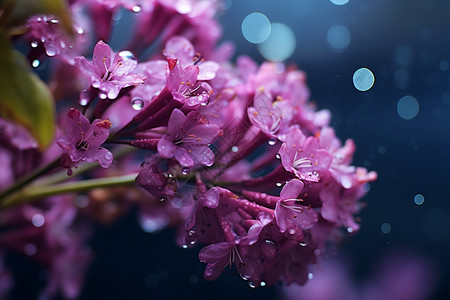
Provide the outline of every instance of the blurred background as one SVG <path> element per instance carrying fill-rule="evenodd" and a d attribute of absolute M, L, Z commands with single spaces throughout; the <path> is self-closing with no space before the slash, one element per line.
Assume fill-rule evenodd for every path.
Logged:
<path fill-rule="evenodd" d="M 357 146 L 354 164 L 378 171 L 378 180 L 372 183 L 368 194 L 363 200 L 367 205 L 361 213 L 361 231 L 345 240 L 334 255 L 357 291 L 377 280 L 380 268 L 395 267 L 399 260 L 391 257 L 412 257 L 412 261 L 419 262 L 419 268 L 413 269 L 399 263 L 398 277 L 417 271 L 416 282 L 424 283 L 426 299 L 450 299 L 450 199 L 449 195 L 450 163 L 450 0 L 287 0 L 267 1 L 255 0 L 235 1 L 227 0 L 220 21 L 224 28 L 223 41 L 233 41 L 237 55 L 245 54 L 260 62 L 266 59 L 285 61 L 306 72 L 312 100 L 320 108 L 328 108 L 332 114 L 331 124 L 342 141 L 353 138 Z M 148 234 L 141 230 L 135 216 L 131 215 L 110 226 L 97 228 L 91 242 L 96 257 L 89 271 L 82 299 L 257 299 L 285 299 L 280 287 L 251 288 L 231 268 L 216 281 L 206 283 L 202 276 L 204 265 L 197 260 L 198 249 L 185 251 L 175 245 L 175 232 L 169 229 L 158 233 Z M 40 282 L 27 282 L 34 272 L 29 265 L 24 265 L 22 270 L 31 276 L 20 279 L 32 289 L 39 289 Z M 290 299 L 309 299 L 300 291 Z"/>

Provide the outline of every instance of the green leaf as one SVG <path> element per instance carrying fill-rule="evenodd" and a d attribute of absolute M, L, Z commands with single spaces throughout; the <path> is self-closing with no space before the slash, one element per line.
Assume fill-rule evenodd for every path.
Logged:
<path fill-rule="evenodd" d="M 72 34 L 71 18 L 66 1 L 62 0 L 0 0 L 0 27 L 7 30 L 13 30 L 25 24 L 28 18 L 32 16 L 41 14 L 46 15 L 52 15 L 58 18 L 61 22 L 64 29 L 70 34 Z"/>
<path fill-rule="evenodd" d="M 21 53 L 13 49 L 11 43 L 4 34 L 0 32 L 0 80 L 1 84 L 0 99 L 0 112 L 2 116 L 18 122 L 28 129 L 42 148 L 47 147 L 53 139 L 55 130 L 54 119 L 55 110 L 53 98 L 47 86 L 36 74 L 32 72 L 26 60 Z"/>

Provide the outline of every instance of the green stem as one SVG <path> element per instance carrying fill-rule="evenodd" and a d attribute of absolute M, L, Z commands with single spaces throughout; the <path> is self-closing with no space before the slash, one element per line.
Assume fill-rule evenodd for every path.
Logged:
<path fill-rule="evenodd" d="M 89 190 L 95 188 L 123 186 L 126 185 L 133 185 L 136 177 L 138 173 L 133 173 L 133 174 L 121 176 L 87 180 L 51 185 L 49 186 L 33 185 L 23 189 L 7 197 L 0 205 L 0 209 L 2 209 L 35 199 L 54 195 L 71 193 Z"/>
<path fill-rule="evenodd" d="M 47 165 L 39 169 L 38 169 L 22 178 L 15 183 L 9 188 L 4 191 L 4 192 L 0 194 L 0 199 L 3 199 L 1 201 L 9 195 L 18 190 L 22 188 L 39 177 L 48 172 L 59 166 L 60 162 L 60 158 L 59 157 Z"/>

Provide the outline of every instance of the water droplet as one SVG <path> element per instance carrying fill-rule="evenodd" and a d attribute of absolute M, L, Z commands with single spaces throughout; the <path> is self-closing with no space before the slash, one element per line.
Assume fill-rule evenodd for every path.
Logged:
<path fill-rule="evenodd" d="M 107 151 L 108 152 L 105 152 L 104 156 L 105 160 L 109 161 L 113 159 L 113 154 L 111 152 Z"/>
<path fill-rule="evenodd" d="M 313 279 L 314 275 L 313 277 L 313 273 L 308 273 L 308 278 L 309 280 Z"/>
<path fill-rule="evenodd" d="M 203 106 L 207 106 L 208 104 L 208 102 L 203 102 L 199 105 Z"/>
<path fill-rule="evenodd" d="M 38 42 L 37 41 L 33 41 L 32 40 L 31 45 L 32 48 L 36 48 L 38 46 Z"/>
<path fill-rule="evenodd" d="M 422 194 L 418 194 L 414 196 L 414 203 L 417 205 L 422 205 L 424 203 L 424 199 L 425 200 L 423 195 Z"/>
<path fill-rule="evenodd" d="M 304 247 L 308 245 L 307 244 L 306 242 L 300 242 L 300 244 L 299 242 L 300 246 Z"/>
<path fill-rule="evenodd" d="M 136 58 L 133 53 L 127 50 L 124 50 L 119 52 L 119 56 L 121 56 L 123 60 L 127 60 L 136 61 Z"/>
<path fill-rule="evenodd" d="M 190 170 L 189 168 L 183 168 L 182 170 L 182 174 L 185 175 L 189 174 Z"/>
<path fill-rule="evenodd" d="M 84 90 L 80 92 L 79 97 L 79 104 L 82 106 L 86 106 L 89 102 L 90 98 L 89 100 L 89 94 L 87 90 Z"/>
<path fill-rule="evenodd" d="M 281 187 L 283 184 L 281 182 L 277 182 L 276 185 L 277 187 Z"/>
<path fill-rule="evenodd" d="M 238 152 L 239 148 L 237 146 L 233 146 L 231 149 L 233 153 L 234 151 L 234 153 Z"/>
<path fill-rule="evenodd" d="M 171 173 L 170 173 L 166 176 L 169 178 L 173 178 L 174 175 Z"/>
<path fill-rule="evenodd" d="M 138 98 L 134 98 L 131 103 L 133 109 L 138 111 L 142 109 L 144 105 L 144 101 L 142 99 Z"/>
<path fill-rule="evenodd" d="M 256 285 L 252 282 L 251 281 L 248 283 L 251 288 L 256 288 Z"/>
<path fill-rule="evenodd" d="M 357 70 L 356 70 L 354 74 L 353 75 L 353 83 L 356 89 L 360 91 L 368 91 L 374 85 L 375 79 L 374 75 L 371 70 L 370 70 L 366 68 L 361 68 Z"/>
<path fill-rule="evenodd" d="M 107 94 L 103 92 L 99 92 L 99 98 L 104 100 L 105 99 L 107 98 Z"/>
<path fill-rule="evenodd" d="M 185 244 L 183 245 L 182 246 L 183 249 L 187 249 L 188 247 L 189 246 Z"/>
<path fill-rule="evenodd" d="M 293 229 L 290 229 L 289 232 L 289 234 L 293 235 L 294 234 L 297 232 Z"/>
<path fill-rule="evenodd" d="M 35 244 L 29 243 L 25 245 L 24 250 L 25 254 L 29 255 L 30 256 L 34 255 L 35 253 L 36 255 L 37 249 L 37 248 Z"/>
<path fill-rule="evenodd" d="M 54 46 L 50 45 L 46 45 L 45 50 L 46 54 L 50 57 L 52 57 L 56 55 L 56 48 Z"/>
<path fill-rule="evenodd" d="M 213 268 L 210 268 L 205 270 L 205 275 L 207 276 L 211 276 L 213 273 Z"/>
<path fill-rule="evenodd" d="M 268 142 L 269 145 L 272 146 L 276 144 L 277 140 L 278 139 L 272 138 L 270 138 Z"/>
<path fill-rule="evenodd" d="M 275 157 L 278 159 L 281 159 L 281 156 L 278 152 Z"/>
<path fill-rule="evenodd" d="M 190 243 L 191 245 L 195 245 L 196 241 L 191 241 Z"/>
<path fill-rule="evenodd" d="M 35 216 L 34 214 L 31 221 L 32 223 L 35 227 L 40 227 L 44 225 L 45 221 L 45 217 L 41 214 L 35 214 Z"/>
<path fill-rule="evenodd" d="M 344 5 L 350 1 L 348 0 L 330 0 L 330 2 L 336 5 Z"/>
<path fill-rule="evenodd" d="M 160 197 L 159 201 L 160 199 L 160 202 L 164 202 L 166 200 L 165 197 Z"/>
<path fill-rule="evenodd" d="M 348 227 L 347 230 L 348 233 L 353 233 L 354 230 L 352 229 L 354 228 Z"/>
<path fill-rule="evenodd" d="M 59 23 L 59 20 L 55 19 L 51 19 L 50 22 L 50 23 L 55 24 Z"/>
<path fill-rule="evenodd" d="M 35 69 L 36 68 L 40 65 L 40 61 L 37 59 L 36 59 L 32 61 L 32 65 Z"/>
<path fill-rule="evenodd" d="M 138 5 L 137 5 L 133 7 L 132 10 L 134 13 L 139 13 L 141 11 L 141 7 Z"/>
<path fill-rule="evenodd" d="M 77 29 L 77 31 L 78 34 L 83 34 L 84 32 L 85 31 L 81 28 Z"/>
<path fill-rule="evenodd" d="M 266 282 L 262 281 L 261 280 L 260 286 L 262 287 L 266 286 Z"/>

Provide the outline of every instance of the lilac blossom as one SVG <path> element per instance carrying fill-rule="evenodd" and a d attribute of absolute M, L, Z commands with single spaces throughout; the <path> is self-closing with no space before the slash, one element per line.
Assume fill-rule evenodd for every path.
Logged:
<path fill-rule="evenodd" d="M 179 162 L 182 167 L 190 168 L 197 164 L 209 166 L 213 164 L 214 160 L 214 152 L 208 147 L 220 133 L 220 128 L 216 125 L 212 124 L 208 124 L 206 120 L 196 113 L 191 111 L 186 117 L 182 111 L 175 109 L 171 115 L 168 124 L 167 133 L 161 139 L 158 144 L 158 152 L 162 158 L 174 158 Z"/>
<path fill-rule="evenodd" d="M 137 62 L 133 55 L 128 51 L 123 51 L 115 54 L 107 44 L 100 40 L 95 46 L 93 54 L 92 62 L 90 62 L 84 57 L 80 56 L 75 58 L 75 63 L 84 74 L 90 78 L 91 85 L 101 91 L 100 97 L 115 99 L 119 94 L 120 90 L 126 87 L 138 85 L 144 82 L 145 76 L 131 73 L 136 68 Z"/>
<path fill-rule="evenodd" d="M 68 169 L 69 176 L 73 173 L 72 168 L 78 166 L 79 161 L 84 161 L 91 162 L 98 161 L 100 165 L 104 168 L 111 166 L 113 159 L 113 154 L 107 149 L 100 147 L 106 140 L 109 135 L 109 129 L 112 123 L 107 120 L 102 120 L 96 119 L 90 124 L 89 120 L 77 110 L 72 108 L 69 111 L 66 118 L 66 129 L 67 133 L 56 142 L 63 151 L 61 158 L 61 165 Z"/>

